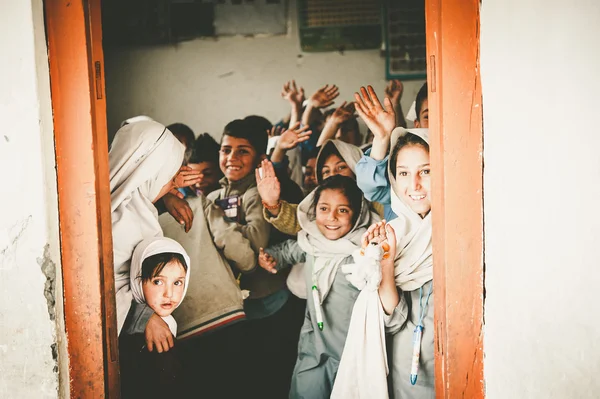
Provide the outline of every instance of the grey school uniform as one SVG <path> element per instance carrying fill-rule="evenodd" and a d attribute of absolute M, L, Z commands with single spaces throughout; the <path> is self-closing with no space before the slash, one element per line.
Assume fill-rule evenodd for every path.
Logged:
<path fill-rule="evenodd" d="M 298 356 L 294 370 L 289 397 L 293 399 L 326 399 L 330 397 L 349 327 L 353 307 L 359 292 L 346 278 L 341 269 L 341 265 L 353 262 L 353 257 L 349 256 L 342 261 L 330 290 L 321 306 L 324 320 L 324 330 L 319 330 L 315 314 L 315 306 L 311 292 L 307 293 L 307 309 L 298 344 Z M 305 253 L 295 241 L 289 240 L 266 251 L 277 260 L 277 264 L 292 264 L 305 262 L 305 272 L 306 284 L 310 292 L 313 283 L 312 272 L 315 258 Z"/>
<path fill-rule="evenodd" d="M 432 290 L 424 316 L 418 377 L 415 385 L 411 385 L 410 376 L 413 352 L 413 333 L 419 320 L 420 308 L 419 302 L 421 290 L 409 291 L 411 303 L 408 303 L 401 292 L 400 302 L 386 325 L 388 334 L 388 341 L 391 345 L 389 362 L 391 377 L 391 391 L 393 399 L 435 399 L 434 374 L 434 295 Z M 422 302 L 424 306 L 427 296 L 432 286 L 432 280 L 422 286 Z M 405 321 L 410 311 L 410 317 L 408 322 Z"/>

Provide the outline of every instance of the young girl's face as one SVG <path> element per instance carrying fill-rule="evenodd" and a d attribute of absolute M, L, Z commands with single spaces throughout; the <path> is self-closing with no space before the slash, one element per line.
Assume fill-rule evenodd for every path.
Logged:
<path fill-rule="evenodd" d="M 340 190 L 331 189 L 327 189 L 322 191 L 315 210 L 316 216 L 316 224 L 320 232 L 329 240 L 336 240 L 346 235 L 352 228 L 352 223 L 354 212 L 350 206 L 350 202 Z"/>
<path fill-rule="evenodd" d="M 259 161 L 257 155 L 256 151 L 247 139 L 240 138 L 224 135 L 222 138 L 219 161 L 221 170 L 227 179 L 232 182 L 239 181 L 254 171 L 254 169 Z"/>
<path fill-rule="evenodd" d="M 350 168 L 347 163 L 343 160 L 336 154 L 332 154 L 328 156 L 323 164 L 321 171 L 322 180 L 335 175 L 341 175 L 356 179 L 355 175 Z"/>
<path fill-rule="evenodd" d="M 425 217 L 431 209 L 430 188 L 430 163 L 429 152 L 421 145 L 407 145 L 399 150 L 398 155 L 396 169 L 396 190 L 403 202 L 422 217 Z"/>
<path fill-rule="evenodd" d="M 158 315 L 162 317 L 169 316 L 181 301 L 184 290 L 185 282 L 186 272 L 182 265 L 176 261 L 171 261 L 165 265 L 161 272 L 157 275 L 142 283 L 142 288 L 146 302 L 154 311 Z"/>

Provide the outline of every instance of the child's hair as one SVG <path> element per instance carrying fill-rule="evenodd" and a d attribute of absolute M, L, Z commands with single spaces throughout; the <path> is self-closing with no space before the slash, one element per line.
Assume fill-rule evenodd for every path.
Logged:
<path fill-rule="evenodd" d="M 419 91 L 416 97 L 415 104 L 415 109 L 417 117 L 417 119 L 419 119 L 421 110 L 422 110 L 422 106 L 424 101 L 427 100 L 428 96 L 427 82 L 425 82 Z"/>
<path fill-rule="evenodd" d="M 255 150 L 258 156 L 267 154 L 266 152 L 268 141 L 268 136 L 267 131 L 262 129 L 258 124 L 251 121 L 238 119 L 227 124 L 224 129 L 223 136 L 228 136 L 237 138 L 246 139 Z"/>
<path fill-rule="evenodd" d="M 190 148 L 193 144 L 195 139 L 195 135 L 192 129 L 186 125 L 182 123 L 174 123 L 166 127 L 171 133 L 177 137 L 182 137 Z"/>
<path fill-rule="evenodd" d="M 167 264 L 174 261 L 181 265 L 187 274 L 187 265 L 184 258 L 182 254 L 178 253 L 166 252 L 149 256 L 143 260 L 142 265 L 142 270 L 141 275 L 142 283 L 144 283 L 155 277 L 159 275 Z"/>
<path fill-rule="evenodd" d="M 349 177 L 341 175 L 334 175 L 324 180 L 315 190 L 313 200 L 310 206 L 309 216 L 313 221 L 316 216 L 316 209 L 322 193 L 326 190 L 338 190 L 348 199 L 350 207 L 353 211 L 352 225 L 355 224 L 361 211 L 363 199 L 363 193 L 359 188 L 355 180 Z"/>
<path fill-rule="evenodd" d="M 429 153 L 429 147 L 428 143 L 418 136 L 407 132 L 407 134 L 399 138 L 391 152 L 390 161 L 390 168 L 393 172 L 395 177 L 396 173 L 396 166 L 399 152 L 403 147 L 408 146 L 414 146 L 419 145 L 423 147 Z"/>
<path fill-rule="evenodd" d="M 219 166 L 219 154 L 220 146 L 216 141 L 211 135 L 207 133 L 203 133 L 196 139 L 193 146 L 193 150 L 190 158 L 188 162 L 195 164 L 203 162 L 212 162 Z"/>
<path fill-rule="evenodd" d="M 243 119 L 254 126 L 255 128 L 265 130 L 263 131 L 268 131 L 272 128 L 272 124 L 269 120 L 264 117 L 256 115 L 250 115 Z"/>

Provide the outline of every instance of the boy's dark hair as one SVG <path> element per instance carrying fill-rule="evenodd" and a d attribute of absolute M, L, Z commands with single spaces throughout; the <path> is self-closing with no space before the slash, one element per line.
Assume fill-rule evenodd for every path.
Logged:
<path fill-rule="evenodd" d="M 182 254 L 176 253 L 167 252 L 163 253 L 152 255 L 144 259 L 142 263 L 142 269 L 141 278 L 143 283 L 148 281 L 153 278 L 159 275 L 167 264 L 174 261 L 181 265 L 187 273 L 188 267 Z"/>
<path fill-rule="evenodd" d="M 416 97 L 415 104 L 415 109 L 417 117 L 417 119 L 419 119 L 421 110 L 422 110 L 422 106 L 424 101 L 427 100 L 428 96 L 427 82 L 425 82 L 419 91 Z"/>
<path fill-rule="evenodd" d="M 273 126 L 271 122 L 267 119 L 264 117 L 256 115 L 251 115 L 244 118 L 244 120 L 251 124 L 257 129 L 261 129 L 268 132 L 272 127 Z"/>
<path fill-rule="evenodd" d="M 186 142 L 188 147 L 192 147 L 195 139 L 195 135 L 192 129 L 188 126 L 182 123 L 174 123 L 167 126 L 167 129 L 179 139 L 181 136 Z"/>
<path fill-rule="evenodd" d="M 393 172 L 395 178 L 396 174 L 396 166 L 399 152 L 403 147 L 411 145 L 419 145 L 426 149 L 427 152 L 429 152 L 429 145 L 423 139 L 416 135 L 409 133 L 399 138 L 391 152 L 390 161 L 390 168 Z"/>
<path fill-rule="evenodd" d="M 211 162 L 218 166 L 219 164 L 219 154 L 220 146 L 216 141 L 211 135 L 207 133 L 203 133 L 196 139 L 193 145 L 192 153 L 188 163 L 193 163 L 195 164 L 203 162 Z"/>
<path fill-rule="evenodd" d="M 359 188 L 355 180 L 349 177 L 341 175 L 334 175 L 324 180 L 315 190 L 313 199 L 309 211 L 309 216 L 313 221 L 316 216 L 316 207 L 320 199 L 321 194 L 326 190 L 338 190 L 348 199 L 350 207 L 353 211 L 352 225 L 354 226 L 361 211 L 363 200 L 363 193 Z"/>
<path fill-rule="evenodd" d="M 229 136 L 237 138 L 246 139 L 255 150 L 258 156 L 265 155 L 268 141 L 268 135 L 266 130 L 263 130 L 261 126 L 254 122 L 246 120 L 237 119 L 227 124 L 224 129 L 223 136 Z"/>

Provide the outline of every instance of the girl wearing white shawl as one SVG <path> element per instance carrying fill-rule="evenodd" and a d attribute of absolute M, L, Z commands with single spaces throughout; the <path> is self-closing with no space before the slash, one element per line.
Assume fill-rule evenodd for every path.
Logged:
<path fill-rule="evenodd" d="M 152 121 L 140 121 L 123 126 L 116 134 L 109 153 L 111 205 L 117 320 L 118 332 L 120 333 L 131 305 L 132 295 L 129 284 L 130 276 L 130 263 L 135 247 L 145 238 L 162 236 L 162 232 L 158 219 L 158 213 L 153 203 L 165 194 L 172 188 L 173 180 L 182 164 L 185 148 L 162 124 Z"/>
<path fill-rule="evenodd" d="M 432 293 L 433 264 L 432 259 L 429 141 L 427 129 L 395 129 L 395 114 L 390 99 L 385 98 L 383 107 L 371 86 L 361 89 L 361 94 L 355 93 L 357 111 L 374 135 L 383 140 L 390 136 L 390 160 L 388 168 L 391 189 L 391 207 L 398 217 L 386 226 L 381 223 L 370 227 L 363 243 L 375 241 L 380 243 L 386 240 L 390 245 L 389 259 L 381 260 L 381 276 L 378 291 L 383 310 L 364 300 L 373 296 L 362 291 L 353 312 L 347 347 L 343 357 L 332 398 L 388 398 L 387 392 L 381 390 L 383 374 L 387 371 L 386 356 L 382 354 L 380 340 L 367 338 L 381 335 L 383 329 L 381 321 L 385 322 L 386 330 L 392 334 L 391 347 L 391 386 L 389 390 L 394 398 L 434 398 L 433 302 Z M 377 389 L 369 389 L 372 381 L 378 382 Z M 416 341 L 419 345 L 413 345 L 414 336 Z M 417 329 L 422 335 L 419 340 Z"/>
<path fill-rule="evenodd" d="M 361 192 L 351 178 L 344 176 L 333 176 L 325 181 L 300 203 L 298 210 L 298 217 L 302 230 L 298 235 L 298 241 L 290 240 L 261 252 L 259 263 L 262 267 L 272 272 L 277 272 L 277 267 L 301 262 L 305 262 L 305 277 L 307 288 L 307 310 L 298 345 L 298 356 L 292 379 L 290 398 L 326 399 L 330 397 L 339 362 L 343 351 L 349 324 L 349 316 L 359 291 L 348 282 L 340 267 L 352 261 L 351 253 L 360 248 L 360 240 L 368 225 L 379 220 L 378 214 L 371 212 Z M 329 224 L 324 226 L 318 212 L 328 212 L 334 209 L 333 202 L 324 202 L 333 193 L 341 193 L 343 201 L 350 202 L 344 206 L 346 217 L 351 211 L 353 222 L 346 218 L 347 223 L 342 224 L 342 216 L 328 216 Z M 331 230 L 335 231 L 339 226 L 340 233 L 330 235 Z M 337 209 L 342 212 L 342 207 Z"/>
<path fill-rule="evenodd" d="M 147 303 L 167 324 L 174 337 L 177 333 L 177 324 L 171 314 L 183 301 L 187 290 L 190 274 L 190 260 L 186 252 L 180 244 L 173 240 L 165 237 L 153 237 L 142 240 L 135 249 L 131 262 L 130 286 L 134 301 L 138 303 Z M 186 380 L 177 347 L 167 352 L 159 353 L 149 351 L 145 344 L 144 334 L 122 334 L 119 338 L 119 347 L 121 382 L 121 391 L 123 399 L 134 398 L 142 398 L 186 397 L 185 384 Z"/>
<path fill-rule="evenodd" d="M 371 226 L 363 243 L 386 240 L 395 247 L 390 249 L 390 259 L 381 261 L 382 276 L 378 294 L 363 290 L 357 300 L 353 309 L 350 329 L 332 397 L 345 399 L 360 398 L 379 399 L 388 397 L 385 381 L 388 369 L 386 356 L 381 338 L 385 328 L 392 336 L 391 348 L 392 390 L 394 398 L 434 398 L 433 361 L 433 303 L 432 282 L 433 274 L 429 180 L 429 143 L 427 129 L 410 129 L 397 128 L 392 132 L 391 143 L 390 165 L 397 165 L 389 173 L 392 189 L 391 198 L 393 211 L 399 216 L 386 226 L 381 223 Z M 413 334 L 418 324 L 422 329 L 418 372 L 411 371 L 413 359 Z M 357 256 L 354 273 L 364 260 Z M 391 314 L 385 315 L 384 309 Z"/>

